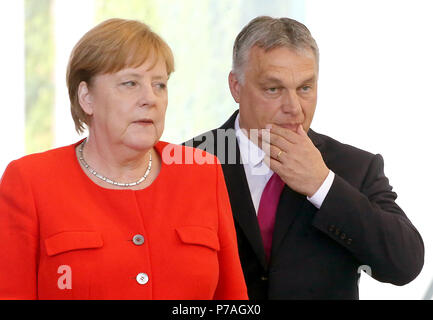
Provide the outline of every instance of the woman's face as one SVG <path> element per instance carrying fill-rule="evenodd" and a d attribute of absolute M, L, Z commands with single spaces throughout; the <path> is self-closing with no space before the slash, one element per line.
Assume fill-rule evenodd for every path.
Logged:
<path fill-rule="evenodd" d="M 160 138 L 164 129 L 165 114 L 168 101 L 167 96 L 167 85 L 168 77 L 165 62 L 160 58 L 155 65 L 154 59 L 148 59 L 142 65 L 136 68 L 125 68 L 115 73 L 98 75 L 93 78 L 90 87 L 83 82 L 80 86 L 84 84 L 86 93 L 79 98 L 85 112 L 91 115 L 90 132 L 97 139 L 113 144 L 122 144 L 138 151 L 150 149 Z"/>

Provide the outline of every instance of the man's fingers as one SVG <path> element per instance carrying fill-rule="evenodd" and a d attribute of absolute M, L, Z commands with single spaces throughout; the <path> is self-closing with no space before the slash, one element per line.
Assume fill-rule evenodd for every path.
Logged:
<path fill-rule="evenodd" d="M 278 161 L 281 161 L 281 158 L 284 154 L 284 150 L 283 150 L 277 146 L 276 146 L 265 141 L 262 141 L 262 149 L 266 154 L 269 157 Z"/>
<path fill-rule="evenodd" d="M 277 173 L 281 178 L 282 168 L 282 164 L 276 160 L 272 158 L 270 158 L 267 154 L 264 159 L 264 163 L 275 173 Z"/>
<path fill-rule="evenodd" d="M 302 125 L 300 123 L 297 128 L 297 133 L 301 136 L 309 138 Z"/>
<path fill-rule="evenodd" d="M 261 134 L 262 141 L 276 146 L 277 147 L 287 152 L 290 148 L 292 143 L 284 138 L 284 137 L 271 132 L 266 132 Z"/>
<path fill-rule="evenodd" d="M 296 131 L 297 132 L 295 132 L 290 129 L 286 128 L 273 124 L 270 128 L 270 132 L 275 135 L 280 136 L 291 143 L 296 144 L 302 142 L 303 139 L 301 139 L 302 135 Z"/>

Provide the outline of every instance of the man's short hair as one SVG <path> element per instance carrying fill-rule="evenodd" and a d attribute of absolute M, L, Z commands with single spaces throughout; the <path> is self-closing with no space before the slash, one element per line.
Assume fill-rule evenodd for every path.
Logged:
<path fill-rule="evenodd" d="M 248 59 L 250 49 L 255 46 L 262 48 L 266 51 L 279 47 L 286 47 L 298 51 L 311 49 L 316 59 L 317 66 L 319 61 L 319 50 L 315 40 L 306 26 L 298 21 L 288 18 L 274 18 L 267 16 L 259 16 L 248 23 L 241 31 L 236 38 L 233 47 L 233 61 L 232 70 L 238 77 L 241 82 L 243 82 L 244 76 L 244 67 Z"/>

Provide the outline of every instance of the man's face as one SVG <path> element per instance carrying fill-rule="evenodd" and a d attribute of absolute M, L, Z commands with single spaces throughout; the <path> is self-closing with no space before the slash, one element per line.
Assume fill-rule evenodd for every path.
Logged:
<path fill-rule="evenodd" d="M 229 78 L 230 88 L 235 101 L 239 103 L 240 115 L 240 127 L 246 129 L 264 129 L 267 124 L 275 124 L 296 131 L 297 126 L 301 123 L 306 133 L 309 128 L 314 114 L 317 100 L 317 91 L 318 69 L 315 57 L 311 50 L 297 52 L 285 47 L 279 47 L 267 51 L 255 45 L 250 51 L 249 58 L 244 67 L 244 80 L 242 84 L 236 75 L 231 72 Z"/>

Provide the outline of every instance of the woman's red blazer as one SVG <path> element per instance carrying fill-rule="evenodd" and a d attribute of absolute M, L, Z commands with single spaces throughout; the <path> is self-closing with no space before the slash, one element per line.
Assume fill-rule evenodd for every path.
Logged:
<path fill-rule="evenodd" d="M 213 156 L 207 155 L 207 159 L 213 159 L 214 164 L 198 164 L 190 154 L 189 160 L 192 164 L 179 164 L 179 155 L 191 152 L 191 148 L 159 142 L 156 146 L 158 153 L 175 162 L 170 164 L 163 161 L 159 175 L 149 187 L 139 191 L 105 189 L 92 182 L 82 170 L 75 155 L 75 147 L 79 142 L 72 145 L 24 157 L 10 163 L 3 175 L 0 184 L 0 299 L 247 299 L 247 291 L 239 260 L 235 232 L 230 205 L 221 168 Z"/>

